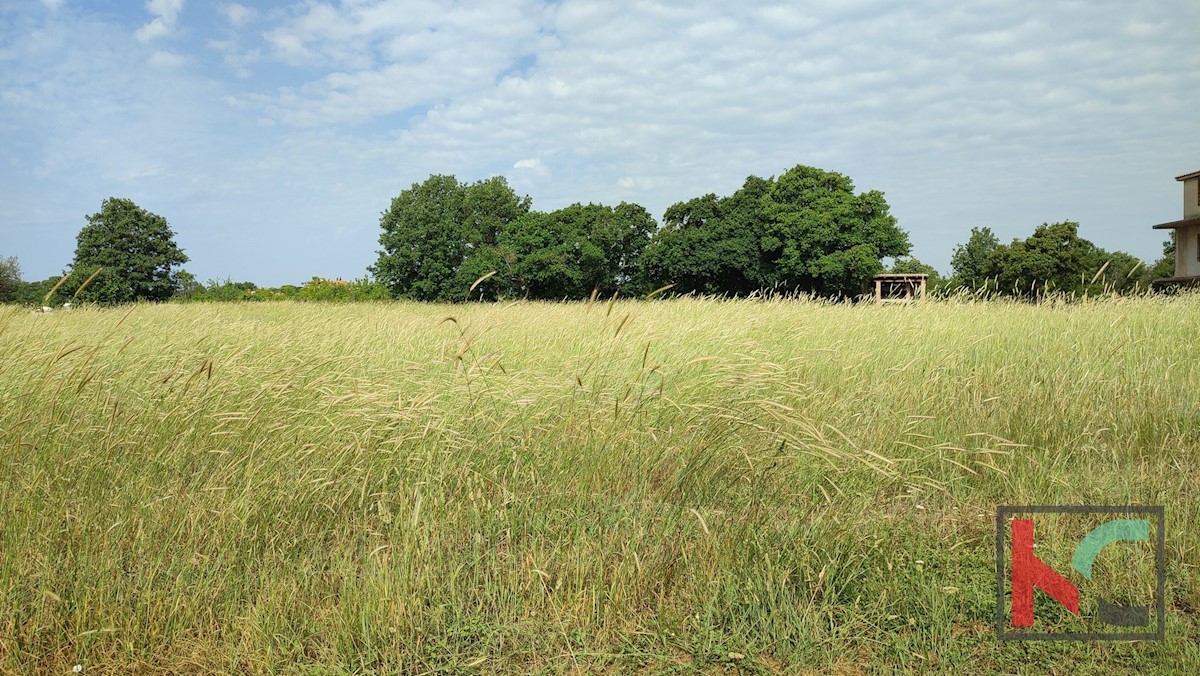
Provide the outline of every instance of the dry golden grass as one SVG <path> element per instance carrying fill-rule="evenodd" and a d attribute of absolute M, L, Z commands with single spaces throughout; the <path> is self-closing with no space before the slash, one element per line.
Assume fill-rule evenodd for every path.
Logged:
<path fill-rule="evenodd" d="M 1189 296 L 1035 305 L 943 301 L 898 308 L 773 300 L 683 300 L 494 305 L 312 304 L 151 305 L 33 315 L 11 310 L 0 321 L 0 671 L 61 673 L 80 663 L 85 672 L 428 672 L 892 671 L 1193 670 L 1200 665 L 1197 568 L 1200 468 L 1200 302 Z M 996 504 L 1166 504 L 1168 617 L 1165 643 L 999 645 L 990 631 L 994 612 L 993 523 Z"/>

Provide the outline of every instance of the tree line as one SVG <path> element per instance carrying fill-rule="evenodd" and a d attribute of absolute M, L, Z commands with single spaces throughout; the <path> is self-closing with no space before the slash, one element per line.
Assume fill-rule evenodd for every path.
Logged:
<path fill-rule="evenodd" d="M 500 176 L 467 185 L 450 176 L 435 176 L 400 193 L 382 216 L 379 258 L 370 272 L 397 297 L 431 301 L 520 298 L 567 299 L 613 294 L 638 295 L 669 286 L 673 293 L 744 295 L 769 288 L 830 297 L 855 297 L 870 278 L 883 270 L 883 258 L 907 255 L 911 246 L 879 191 L 856 194 L 848 176 L 799 165 L 776 178 L 748 177 L 742 188 L 726 198 L 710 194 L 673 205 L 666 211 L 662 228 L 642 206 L 623 202 L 616 206 L 576 204 L 548 213 L 531 210 L 529 197 L 518 197 Z"/>
<path fill-rule="evenodd" d="M 577 203 L 551 212 L 534 211 L 530 197 L 518 195 L 501 176 L 468 183 L 446 175 L 434 175 L 399 193 L 381 215 L 378 257 L 363 278 L 351 281 L 313 279 L 304 284 L 262 289 L 250 282 L 216 281 L 201 284 L 180 266 L 188 261 L 166 219 L 122 198 L 107 198 L 78 233 L 74 258 L 64 275 L 36 282 L 22 282 L 16 258 L 0 258 L 0 301 L 35 305 L 77 301 L 109 304 L 136 301 L 326 300 L 347 301 L 399 298 L 421 301 L 500 300 L 513 299 L 554 300 L 645 295 L 656 291 L 742 297 L 766 290 L 828 298 L 854 298 L 866 292 L 871 278 L 884 271 L 929 273 L 933 293 L 968 292 L 1035 299 L 1047 293 L 1127 293 L 1147 290 L 1152 280 L 1172 275 L 1173 241 L 1166 241 L 1162 259 L 1149 266 L 1127 252 L 1108 252 L 1079 236 L 1077 222 L 1038 225 L 1029 237 L 1002 244 L 989 228 L 973 228 L 966 242 L 954 247 L 949 278 L 910 256 L 911 244 L 880 191 L 857 192 L 849 176 L 799 164 L 775 178 L 748 177 L 737 191 L 725 197 L 711 193 L 674 204 L 666 210 L 661 227 L 643 206 L 625 202 L 612 206 Z"/>

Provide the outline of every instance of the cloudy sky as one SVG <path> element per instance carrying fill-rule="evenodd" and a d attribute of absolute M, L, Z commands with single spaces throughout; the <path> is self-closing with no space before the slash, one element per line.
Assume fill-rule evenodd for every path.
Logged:
<path fill-rule="evenodd" d="M 0 0 L 0 256 L 18 255 L 26 280 L 46 278 L 70 264 L 78 231 L 107 196 L 127 197 L 168 219 L 200 280 L 229 277 L 269 285 L 302 282 L 313 276 L 357 278 L 376 257 L 379 216 L 398 192 L 436 172 L 472 181 L 500 174 L 543 211 L 578 202 L 638 202 L 659 218 L 671 203 L 707 193 L 730 194 L 751 174 L 770 177 L 800 163 L 846 173 L 860 190 L 882 189 L 920 258 L 946 271 L 951 250 L 975 226 L 990 226 L 1007 242 L 1045 221 L 1078 220 L 1082 234 L 1102 246 L 1154 259 L 1163 237 L 1148 226 L 1181 217 L 1182 189 L 1173 176 L 1200 169 L 1200 7 L 1196 0 L 961 0 L 761 2 L 362 0 L 228 3 L 192 0 Z"/>

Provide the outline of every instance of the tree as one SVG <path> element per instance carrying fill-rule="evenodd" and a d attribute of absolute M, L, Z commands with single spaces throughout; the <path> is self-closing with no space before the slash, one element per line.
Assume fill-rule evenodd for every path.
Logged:
<path fill-rule="evenodd" d="M 1011 244 L 997 246 L 989 256 L 984 275 L 996 279 L 997 290 L 1006 294 L 1034 297 L 1051 290 L 1067 293 L 1075 291 L 1082 285 L 1081 279 L 1090 263 L 1096 259 L 1096 248 L 1092 243 L 1078 236 L 1078 226 L 1076 222 L 1066 221 L 1052 224 L 1044 223 L 1036 228 L 1034 233 L 1024 240 L 1014 239 Z"/>
<path fill-rule="evenodd" d="M 972 289 L 987 287 L 987 263 L 990 256 L 1000 244 L 999 240 L 988 226 L 981 228 L 972 228 L 970 237 L 966 243 L 955 246 L 951 258 L 952 276 L 951 285 L 955 287 L 966 287 Z"/>
<path fill-rule="evenodd" d="M 1143 291 L 1149 288 L 1151 280 L 1147 278 L 1148 269 L 1142 260 L 1124 251 L 1107 252 L 1098 248 L 1097 252 L 1101 261 L 1101 265 L 1097 272 L 1092 275 L 1087 289 L 1088 293 L 1105 292 L 1123 294 Z"/>
<path fill-rule="evenodd" d="M 928 275 L 927 288 L 932 291 L 941 290 L 946 284 L 947 280 L 943 279 L 937 270 L 932 266 L 924 263 L 914 257 L 903 257 L 895 260 L 888 272 L 898 274 L 923 274 Z"/>
<path fill-rule="evenodd" d="M 645 286 L 674 285 L 674 291 L 680 293 L 699 292 L 709 294 L 731 293 L 741 295 L 760 287 L 756 274 L 760 254 L 755 233 L 757 222 L 749 229 L 738 230 L 732 220 L 725 217 L 727 206 L 723 200 L 712 193 L 673 205 L 664 214 L 663 226 L 655 235 L 646 249 L 641 262 L 642 273 L 646 280 Z"/>
<path fill-rule="evenodd" d="M 0 257 L 0 302 L 12 302 L 16 300 L 20 292 L 22 284 L 20 268 L 16 256 L 6 258 Z"/>
<path fill-rule="evenodd" d="M 639 259 L 657 225 L 652 216 L 640 205 L 623 203 L 615 207 L 577 204 L 549 213 L 531 211 L 529 197 L 518 197 L 501 176 L 467 185 L 450 176 L 434 176 L 398 195 L 381 219 L 383 249 L 370 271 L 395 296 L 428 301 L 463 300 L 470 289 L 472 298 L 528 297 L 538 299 L 587 298 L 595 288 L 606 294 L 634 291 L 641 280 Z"/>
<path fill-rule="evenodd" d="M 674 283 L 677 291 L 741 295 L 771 287 L 802 291 L 829 297 L 856 296 L 864 290 L 868 280 L 883 269 L 882 258 L 907 255 L 910 247 L 907 234 L 898 227 L 881 192 L 871 191 L 856 195 L 852 181 L 842 174 L 800 165 L 771 180 L 749 176 L 740 191 L 721 199 L 711 194 L 672 206 L 664 217 L 664 226 L 647 249 L 643 266 L 652 284 Z"/>
<path fill-rule="evenodd" d="M 88 222 L 78 234 L 70 284 L 76 289 L 99 269 L 98 273 L 80 294 L 82 299 L 105 303 L 120 303 L 141 300 L 159 301 L 168 299 L 176 289 L 172 269 L 188 261 L 187 257 L 174 241 L 174 234 L 165 218 L 141 208 L 129 199 L 110 198 L 103 201 L 100 212 L 86 217 Z"/>
<path fill-rule="evenodd" d="M 531 212 L 510 224 L 502 231 L 499 249 L 504 266 L 498 278 L 510 295 L 537 299 L 586 298 L 595 290 L 609 296 L 619 291 L 630 294 L 641 290 L 639 268 L 641 255 L 657 225 L 651 215 L 639 205 L 622 202 L 616 207 L 594 204 L 575 204 L 550 213 Z"/>
<path fill-rule="evenodd" d="M 873 191 L 855 195 L 853 182 L 845 175 L 799 165 L 776 179 L 767 201 L 768 235 L 781 243 L 779 254 L 774 262 L 776 283 L 786 288 L 796 288 L 824 296 L 853 296 L 862 292 L 869 280 L 883 270 L 881 258 L 908 255 L 910 247 L 906 233 L 899 229 L 881 192 Z"/>
<path fill-rule="evenodd" d="M 69 300 L 69 296 L 64 299 L 58 292 L 48 301 L 47 297 L 53 288 L 58 284 L 62 276 L 60 275 L 39 281 L 22 282 L 16 294 L 14 300 L 22 305 L 41 306 L 47 302 L 55 304 Z"/>
<path fill-rule="evenodd" d="M 1175 272 L 1176 244 L 1176 231 L 1171 229 L 1168 239 L 1164 241 L 1161 258 L 1152 265 L 1143 279 L 1143 283 L 1148 283 L 1158 279 L 1170 278 L 1174 276 Z"/>
<path fill-rule="evenodd" d="M 1078 222 L 1067 221 L 1051 224 L 1044 223 L 1036 228 L 1034 233 L 1024 240 L 1014 239 L 1010 245 L 998 245 L 988 257 L 984 275 L 996 279 L 996 290 L 1001 293 L 1034 298 L 1049 291 L 1076 294 L 1133 291 L 1140 287 L 1142 278 L 1133 274 L 1144 266 L 1140 260 L 1124 252 L 1108 252 L 1078 235 Z"/>
<path fill-rule="evenodd" d="M 530 198 L 516 196 L 503 177 L 495 177 L 469 185 L 461 183 L 453 176 L 435 175 L 420 184 L 414 184 L 392 200 L 390 208 L 382 214 L 379 259 L 369 270 L 394 296 L 420 300 L 463 300 L 472 283 L 485 274 L 500 260 L 496 247 L 500 229 L 529 212 Z"/>
<path fill-rule="evenodd" d="M 654 217 L 642 206 L 634 203 L 621 202 L 617 207 L 608 207 L 601 205 L 576 206 L 585 221 L 589 241 L 602 251 L 603 261 L 597 275 L 590 280 L 594 287 L 607 294 L 619 291 L 628 294 L 650 290 L 639 288 L 641 260 L 644 251 L 657 227 Z"/>
<path fill-rule="evenodd" d="M 174 298 L 184 300 L 190 300 L 199 295 L 204 291 L 204 287 L 193 274 L 183 269 L 181 269 L 173 273 L 172 284 L 175 289 Z"/>
<path fill-rule="evenodd" d="M 500 283 L 515 296 L 524 296 L 534 299 L 554 299 L 587 297 L 591 290 L 587 281 L 596 275 L 603 261 L 603 252 L 589 241 L 575 214 L 561 210 L 550 214 L 531 212 L 506 227 L 502 235 L 501 247 L 507 265 Z"/>

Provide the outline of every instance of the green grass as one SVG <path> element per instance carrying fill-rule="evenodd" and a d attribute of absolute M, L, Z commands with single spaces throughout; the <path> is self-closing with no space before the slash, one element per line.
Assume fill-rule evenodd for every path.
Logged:
<path fill-rule="evenodd" d="M 1056 304 L 934 302 L 904 307 L 758 300 L 486 305 L 191 304 L 0 316 L 0 671 L 33 673 L 162 671 L 223 673 L 560 672 L 1189 672 L 1200 670 L 1200 535 L 1200 302 L 1187 297 Z M 994 638 L 994 517 L 996 504 L 1165 504 L 1167 587 L 1166 641 L 1132 643 L 1000 643 Z M 1039 529 L 1039 555 L 1064 572 L 1079 533 Z M 1038 601 L 1046 622 L 1077 623 Z M 1121 565 L 1102 558 L 1100 570 L 1119 578 Z"/>

